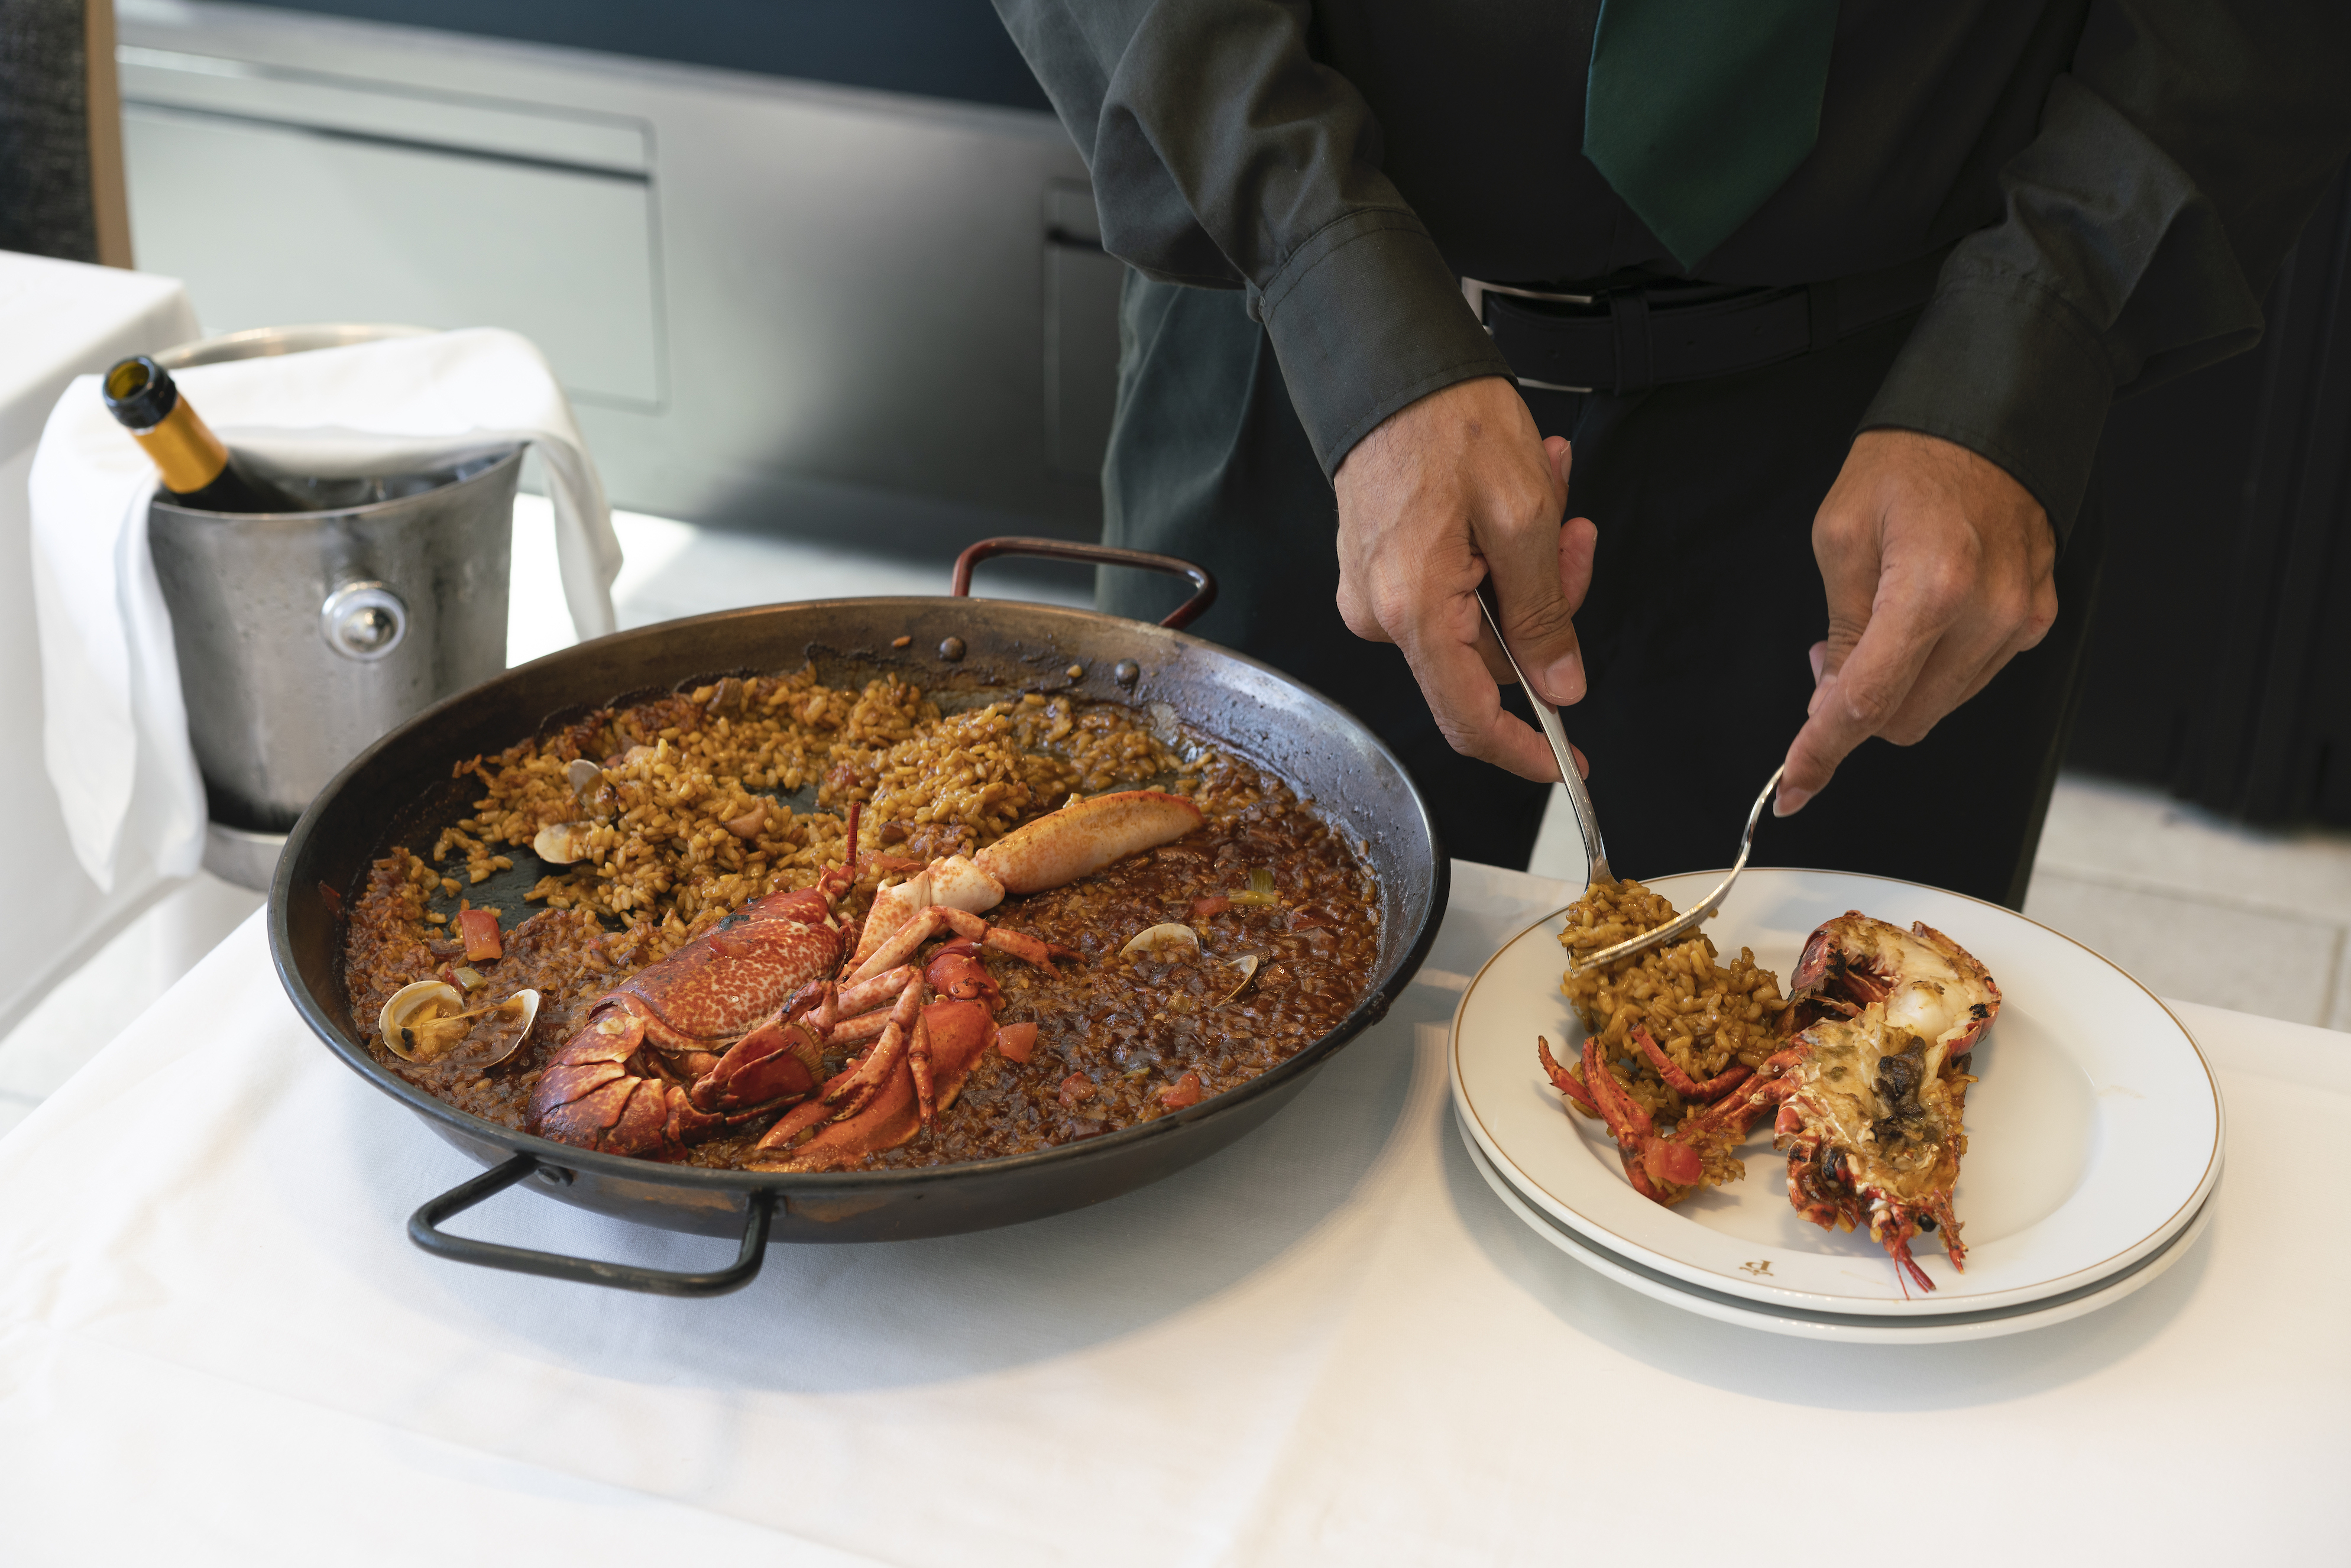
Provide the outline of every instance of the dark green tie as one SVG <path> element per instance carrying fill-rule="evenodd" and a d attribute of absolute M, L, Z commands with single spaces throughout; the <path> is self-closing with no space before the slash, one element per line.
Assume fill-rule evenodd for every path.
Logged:
<path fill-rule="evenodd" d="M 1712 252 L 1767 200 L 1810 152 L 1815 141 L 1836 24 L 1837 0 L 1603 0 L 1589 70 L 1583 152 L 1687 270 Z"/>

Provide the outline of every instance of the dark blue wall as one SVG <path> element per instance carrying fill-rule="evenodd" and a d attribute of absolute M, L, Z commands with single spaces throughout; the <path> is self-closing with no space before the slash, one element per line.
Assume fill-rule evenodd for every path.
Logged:
<path fill-rule="evenodd" d="M 1026 109 L 1050 107 L 987 0 L 257 0 L 284 8 Z"/>

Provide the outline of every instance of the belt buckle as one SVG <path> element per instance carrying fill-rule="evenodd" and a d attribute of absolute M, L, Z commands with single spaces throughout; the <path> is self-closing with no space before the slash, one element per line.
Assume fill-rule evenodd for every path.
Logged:
<path fill-rule="evenodd" d="M 1492 334 L 1486 319 L 1486 296 L 1496 294 L 1549 303 L 1590 306 L 1603 304 L 1602 297 L 1596 294 L 1576 294 L 1528 288 L 1463 277 L 1461 280 L 1464 297 L 1480 326 Z M 1535 389 L 1587 395 L 1594 391 L 1593 387 L 1563 385 L 1515 376 L 1518 385 Z"/>

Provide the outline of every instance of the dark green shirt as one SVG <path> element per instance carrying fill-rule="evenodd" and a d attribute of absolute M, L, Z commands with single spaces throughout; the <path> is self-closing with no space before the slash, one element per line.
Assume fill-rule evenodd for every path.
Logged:
<path fill-rule="evenodd" d="M 2351 140 L 2351 0 L 1844 0 L 1815 150 L 1761 210 L 1688 275 L 1714 283 L 1785 285 L 1849 277 L 1956 246 L 1929 303 L 1862 423 L 1927 431 L 1980 451 L 2028 486 L 2063 530 L 2078 509 L 2110 400 L 2250 347 L 2260 336 L 2262 295 Z M 1580 152 L 1593 0 L 995 0 L 1089 162 L 1109 251 L 1158 279 L 1248 291 L 1326 473 L 1389 413 L 1445 384 L 1510 371 L 1463 301 L 1457 278 L 1562 283 L 1681 270 Z"/>

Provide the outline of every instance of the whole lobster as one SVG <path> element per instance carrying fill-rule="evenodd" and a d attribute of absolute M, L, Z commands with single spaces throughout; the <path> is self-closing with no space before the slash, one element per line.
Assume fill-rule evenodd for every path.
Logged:
<path fill-rule="evenodd" d="M 1047 969 L 1075 954 L 979 918 L 1006 896 L 1059 886 L 1198 828 L 1202 813 L 1181 795 L 1133 789 L 1079 800 L 1029 822 L 971 856 L 946 856 L 875 894 L 852 952 L 834 903 L 857 879 L 857 809 L 850 816 L 848 858 L 808 889 L 768 895 L 597 998 L 580 1030 L 551 1058 L 534 1091 L 530 1111 L 539 1134 L 554 1141 L 610 1153 L 670 1159 L 722 1131 L 783 1113 L 756 1146 L 755 1168 L 823 1170 L 904 1143 L 954 1101 L 972 1069 L 998 1035 L 994 1016 L 1002 997 L 977 954 L 991 947 Z M 869 1040 L 874 1042 L 832 1079 L 819 1082 L 825 1049 Z M 912 961 L 928 940 L 953 937 L 924 967 Z"/>

